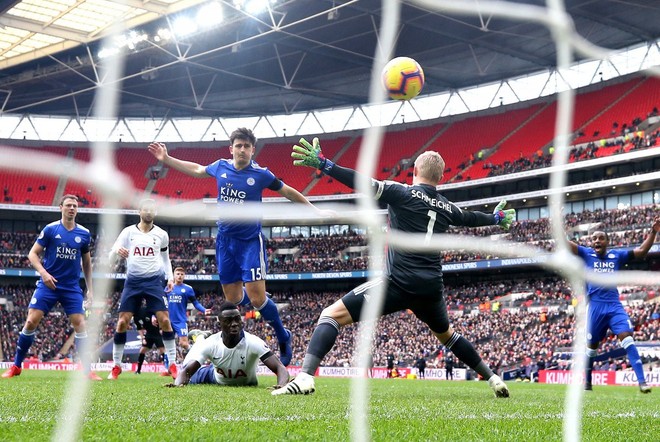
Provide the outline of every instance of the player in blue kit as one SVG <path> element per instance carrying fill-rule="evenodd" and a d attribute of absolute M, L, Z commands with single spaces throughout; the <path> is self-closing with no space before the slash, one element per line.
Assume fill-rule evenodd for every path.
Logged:
<path fill-rule="evenodd" d="M 585 380 L 585 390 L 592 390 L 592 374 L 594 359 L 597 355 L 597 351 L 600 341 L 604 339 L 608 328 L 616 335 L 625 350 L 639 382 L 640 392 L 645 393 L 650 393 L 651 389 L 645 381 L 643 367 L 633 336 L 633 327 L 629 317 L 620 301 L 618 289 L 613 287 L 602 286 L 587 282 L 588 311 L 587 322 L 587 355 L 588 359 Z M 660 218 L 655 218 L 652 227 L 651 231 L 642 244 L 633 250 L 607 250 L 609 239 L 607 233 L 600 231 L 593 232 L 591 236 L 591 248 L 581 246 L 573 242 L 569 242 L 570 250 L 584 261 L 588 270 L 600 273 L 613 273 L 618 270 L 629 261 L 633 259 L 644 259 L 655 241 L 657 232 L 660 231 Z"/>
<path fill-rule="evenodd" d="M 179 338 L 179 345 L 187 351 L 190 346 L 188 336 L 187 316 L 186 312 L 188 303 L 192 303 L 197 310 L 206 315 L 211 314 L 211 310 L 204 308 L 196 298 L 194 290 L 191 286 L 184 283 L 185 271 L 183 267 L 178 267 L 174 269 L 174 284 L 172 290 L 167 293 L 168 299 L 170 320 L 174 331 Z"/>
<path fill-rule="evenodd" d="M 29 305 L 27 320 L 19 336 L 14 365 L 2 375 L 3 379 L 21 375 L 22 363 L 35 339 L 36 329 L 45 315 L 59 302 L 68 316 L 75 333 L 75 345 L 78 351 L 87 339 L 84 304 L 91 305 L 93 291 L 92 268 L 90 249 L 91 237 L 89 230 L 75 222 L 78 208 L 78 197 L 68 194 L 61 198 L 59 206 L 62 215 L 61 220 L 48 224 L 42 231 L 29 252 L 28 257 L 32 265 L 41 276 Z M 86 302 L 80 285 L 81 265 L 84 276 L 87 290 Z M 93 380 L 102 380 L 99 376 L 90 371 L 88 376 Z M 40 259 L 40 254 L 44 254 L 43 265 Z"/>
<path fill-rule="evenodd" d="M 221 221 L 217 221 L 216 257 L 219 277 L 226 299 L 238 305 L 252 304 L 273 328 L 279 342 L 280 358 L 284 365 L 288 365 L 292 355 L 290 343 L 292 335 L 282 324 L 276 305 L 266 294 L 265 279 L 267 268 L 267 258 L 264 238 L 262 234 L 260 221 L 246 222 Z M 256 138 L 250 129 L 240 128 L 230 134 L 230 144 L 229 149 L 232 159 L 220 159 L 206 166 L 191 162 L 177 159 L 169 155 L 165 143 L 153 143 L 148 146 L 150 152 L 164 164 L 190 176 L 200 178 L 214 177 L 217 181 L 218 197 L 218 205 L 227 208 L 239 209 L 246 202 L 257 203 L 262 201 L 262 192 L 266 189 L 274 190 L 291 201 L 314 207 L 301 193 L 284 183 L 266 168 L 260 166 L 252 160 L 255 153 Z M 248 296 L 244 296 L 243 285 L 244 284 Z"/>
<path fill-rule="evenodd" d="M 175 334 L 169 317 L 167 296 L 162 292 L 165 285 L 167 293 L 172 290 L 173 282 L 172 268 L 169 256 L 169 238 L 168 233 L 153 223 L 156 213 L 154 200 L 147 199 L 141 202 L 139 210 L 140 222 L 123 229 L 110 251 L 111 260 L 117 256 L 127 260 L 126 278 L 119 305 L 119 315 L 113 341 L 113 359 L 114 365 L 108 377 L 111 380 L 116 380 L 122 371 L 121 362 L 127 337 L 127 330 L 135 312 L 139 310 L 144 298 L 147 311 L 155 312 L 162 334 L 163 342 L 166 352 L 169 373 L 175 378 L 177 374 Z"/>

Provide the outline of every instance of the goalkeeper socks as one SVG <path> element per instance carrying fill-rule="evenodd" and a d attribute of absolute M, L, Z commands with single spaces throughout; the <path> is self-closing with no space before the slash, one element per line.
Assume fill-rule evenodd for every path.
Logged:
<path fill-rule="evenodd" d="M 629 361 L 632 366 L 635 373 L 637 377 L 638 382 L 640 385 L 645 383 L 645 379 L 643 367 L 639 353 L 634 342 L 634 338 L 632 336 L 628 336 L 621 341 L 621 345 L 626 351 Z"/>
<path fill-rule="evenodd" d="M 168 331 L 170 332 L 163 331 L 162 334 L 163 341 L 166 352 L 168 363 L 172 365 L 176 364 L 176 354 L 175 331 Z"/>
<path fill-rule="evenodd" d="M 289 333 L 285 329 L 281 321 L 279 313 L 275 304 L 271 299 L 267 297 L 263 305 L 257 308 L 264 319 L 273 329 L 277 337 L 278 342 L 282 343 L 289 340 Z"/>
<path fill-rule="evenodd" d="M 142 366 L 144 362 L 145 358 L 146 355 L 144 353 L 140 353 L 139 355 L 138 362 L 137 373 L 140 373 L 141 371 Z"/>
<path fill-rule="evenodd" d="M 15 357 L 14 364 L 15 365 L 20 368 L 26 356 L 29 349 L 33 343 L 35 338 L 36 329 L 32 331 L 28 331 L 27 329 L 23 328 L 22 332 L 19 335 L 19 339 L 18 339 Z"/>
<path fill-rule="evenodd" d="M 457 332 L 454 332 L 448 341 L 444 345 L 449 349 L 463 362 L 475 371 L 483 378 L 487 380 L 493 376 L 493 372 L 483 361 L 470 342 Z"/>
<path fill-rule="evenodd" d="M 113 340 L 113 361 L 116 366 L 121 366 L 122 359 L 125 345 L 127 338 L 127 332 L 115 332 Z"/>
<path fill-rule="evenodd" d="M 325 317 L 321 316 L 311 338 L 302 366 L 301 371 L 314 377 L 316 371 L 325 355 L 331 350 L 335 343 L 339 333 L 339 325 L 336 320 L 330 317 Z"/>

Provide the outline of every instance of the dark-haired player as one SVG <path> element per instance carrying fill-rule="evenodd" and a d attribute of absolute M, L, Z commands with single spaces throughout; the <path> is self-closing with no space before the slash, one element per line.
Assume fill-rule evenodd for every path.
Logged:
<path fill-rule="evenodd" d="M 600 342 L 606 335 L 608 328 L 618 337 L 621 346 L 626 350 L 629 361 L 633 368 L 638 380 L 640 391 L 644 393 L 650 393 L 651 389 L 645 381 L 643 366 L 633 336 L 633 328 L 629 317 L 620 301 L 618 288 L 603 286 L 587 282 L 588 311 L 587 322 L 587 355 L 588 359 L 585 380 L 585 390 L 592 390 L 592 374 L 594 359 L 597 355 L 597 350 Z M 601 273 L 613 273 L 618 270 L 629 261 L 633 259 L 644 259 L 655 241 L 657 232 L 660 231 L 660 218 L 655 218 L 650 232 L 641 245 L 633 250 L 608 250 L 609 236 L 603 231 L 594 231 L 591 236 L 591 247 L 584 247 L 569 241 L 569 246 L 572 252 L 581 258 L 589 271 Z"/>
<path fill-rule="evenodd" d="M 91 304 L 93 291 L 92 268 L 90 249 L 91 236 L 89 230 L 75 222 L 78 209 L 78 199 L 75 195 L 67 194 L 62 197 L 59 204 L 61 219 L 47 225 L 41 232 L 28 255 L 31 264 L 40 276 L 37 286 L 29 305 L 27 319 L 18 339 L 14 365 L 2 375 L 3 379 L 21 375 L 23 361 L 35 338 L 36 329 L 45 315 L 59 302 L 68 316 L 75 333 L 75 346 L 78 351 L 87 339 L 84 304 L 85 300 L 80 284 L 81 266 L 84 275 L 87 291 L 87 303 Z M 93 380 L 102 380 L 99 376 L 90 371 L 88 377 Z M 40 254 L 44 256 L 42 265 Z"/>
<path fill-rule="evenodd" d="M 226 299 L 237 305 L 246 305 L 250 303 L 274 329 L 280 348 L 280 358 L 285 365 L 289 364 L 292 356 L 290 331 L 284 328 L 275 303 L 266 296 L 265 278 L 268 260 L 260 221 L 244 222 L 221 221 L 217 221 L 216 256 L 219 277 Z M 150 152 L 167 166 L 193 177 L 202 178 L 214 177 L 217 182 L 218 195 L 217 200 L 219 206 L 238 210 L 243 203 L 258 203 L 262 201 L 262 192 L 266 189 L 274 190 L 291 201 L 313 207 L 309 201 L 299 192 L 281 181 L 272 172 L 253 161 L 257 140 L 252 131 L 246 128 L 239 128 L 231 133 L 229 151 L 233 159 L 220 159 L 206 166 L 192 162 L 180 160 L 170 156 L 164 143 L 153 143 L 148 146 Z M 243 285 L 244 284 L 248 296 L 244 296 Z"/>
<path fill-rule="evenodd" d="M 167 385 L 181 387 L 189 384 L 212 384 L 238 386 L 256 386 L 258 383 L 256 370 L 260 360 L 277 376 L 277 389 L 286 384 L 288 380 L 288 373 L 285 367 L 262 339 L 243 330 L 243 322 L 241 314 L 235 304 L 225 301 L 220 307 L 219 319 L 221 331 L 208 337 L 198 336 L 194 338 L 195 342 L 185 359 L 183 365 L 174 383 Z M 202 366 L 206 361 L 210 361 L 209 365 Z"/>
<path fill-rule="evenodd" d="M 176 350 L 175 335 L 169 317 L 167 297 L 162 293 L 165 286 L 167 292 L 171 291 L 173 284 L 172 268 L 169 256 L 169 237 L 167 232 L 154 224 L 156 213 L 155 201 L 148 199 L 140 202 L 139 215 L 139 222 L 123 229 L 113 246 L 110 254 L 111 258 L 118 256 L 127 260 L 126 278 L 119 305 L 119 315 L 113 342 L 113 359 L 114 365 L 107 379 L 116 380 L 122 371 L 120 364 L 122 359 L 127 336 L 127 330 L 135 311 L 141 307 L 144 298 L 147 310 L 155 312 L 162 333 L 170 374 L 176 378 Z"/>
<path fill-rule="evenodd" d="M 417 317 L 428 325 L 435 336 L 460 359 L 486 379 L 497 397 L 509 397 L 507 385 L 486 365 L 470 343 L 450 326 L 443 291 L 442 266 L 440 253 L 400 251 L 389 247 L 387 254 L 387 265 L 384 277 L 375 281 L 369 281 L 357 287 L 322 312 L 308 346 L 300 374 L 283 388 L 273 391 L 273 395 L 290 394 L 309 394 L 315 391 L 313 376 L 321 361 L 334 345 L 339 333 L 340 327 L 360 321 L 363 304 L 369 301 L 369 289 L 379 284 L 387 284 L 382 316 L 405 309 L 413 311 Z M 415 160 L 412 186 L 388 181 L 371 180 L 371 189 L 375 198 L 387 204 L 390 229 L 399 231 L 425 234 L 428 239 L 434 234 L 447 231 L 450 225 L 473 227 L 491 225 L 499 225 L 508 230 L 513 220 L 515 209 L 502 210 L 506 202 L 502 201 L 496 208 L 494 214 L 462 210 L 435 190 L 444 172 L 444 159 L 436 152 L 428 151 L 423 153 Z M 301 138 L 301 146 L 294 146 L 294 164 L 313 167 L 322 171 L 338 181 L 352 188 L 356 188 L 357 174 L 354 170 L 342 167 L 323 157 L 317 138 L 310 144 Z"/>

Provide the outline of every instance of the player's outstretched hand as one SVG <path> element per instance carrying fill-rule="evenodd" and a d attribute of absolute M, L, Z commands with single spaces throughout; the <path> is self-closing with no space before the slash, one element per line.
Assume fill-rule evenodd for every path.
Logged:
<path fill-rule="evenodd" d="M 660 232 L 660 217 L 656 217 L 652 225 L 652 230 L 656 232 Z"/>
<path fill-rule="evenodd" d="M 500 226 L 505 230 L 509 230 L 514 220 L 516 212 L 515 209 L 509 209 L 503 210 L 506 205 L 506 200 L 502 200 L 496 207 L 494 210 L 493 215 L 495 222 L 495 224 Z"/>
<path fill-rule="evenodd" d="M 186 386 L 182 384 L 180 385 L 175 385 L 174 381 L 169 383 L 162 385 L 167 388 L 172 388 L 183 387 Z"/>
<path fill-rule="evenodd" d="M 167 148 L 165 144 L 157 142 L 152 142 L 154 143 L 149 144 L 148 149 L 150 153 L 160 161 L 163 161 L 167 155 Z"/>
<path fill-rule="evenodd" d="M 293 164 L 297 166 L 304 166 L 321 169 L 325 166 L 326 160 L 322 153 L 318 138 L 314 138 L 311 145 L 306 139 L 301 138 L 299 142 L 300 145 L 294 145 L 291 157 L 294 158 Z"/>

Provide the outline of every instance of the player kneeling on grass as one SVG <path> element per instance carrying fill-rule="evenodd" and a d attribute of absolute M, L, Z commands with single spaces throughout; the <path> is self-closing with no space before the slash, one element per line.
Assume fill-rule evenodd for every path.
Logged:
<path fill-rule="evenodd" d="M 235 304 L 227 301 L 220 306 L 220 324 L 221 332 L 207 336 L 200 336 L 206 332 L 193 331 L 189 333 L 194 343 L 184 361 L 183 366 L 174 382 L 165 386 L 172 387 L 182 387 L 188 384 L 212 384 L 236 386 L 254 386 L 258 385 L 256 368 L 260 360 L 277 376 L 277 385 L 273 388 L 280 388 L 288 383 L 289 377 L 286 368 L 262 339 L 243 330 L 243 322 L 242 317 Z M 212 362 L 208 365 L 202 366 L 207 360 Z"/>

